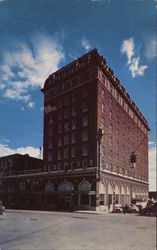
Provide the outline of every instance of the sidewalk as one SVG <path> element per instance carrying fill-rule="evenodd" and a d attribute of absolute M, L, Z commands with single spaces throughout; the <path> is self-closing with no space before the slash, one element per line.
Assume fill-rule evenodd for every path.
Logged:
<path fill-rule="evenodd" d="M 26 210 L 10 209 L 6 209 L 5 212 L 5 214 L 8 210 L 8 212 L 23 213 L 44 213 L 42 214 L 46 213 L 44 214 L 58 213 L 62 213 L 60 212 L 66 213 L 64 212 L 69 213 L 69 212 L 71 213 L 75 213 L 90 214 L 102 215 L 105 214 L 103 215 L 108 214 L 113 214 L 108 211 L 101 211 L 87 210 L 83 210 L 67 211 L 50 211 L 34 210 Z"/>

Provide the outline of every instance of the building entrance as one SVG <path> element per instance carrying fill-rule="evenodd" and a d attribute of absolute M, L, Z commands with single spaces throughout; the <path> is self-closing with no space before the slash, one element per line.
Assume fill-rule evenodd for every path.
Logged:
<path fill-rule="evenodd" d="M 73 198 L 70 196 L 60 196 L 58 199 L 58 204 L 57 205 L 58 209 L 65 211 L 72 211 L 73 209 Z"/>

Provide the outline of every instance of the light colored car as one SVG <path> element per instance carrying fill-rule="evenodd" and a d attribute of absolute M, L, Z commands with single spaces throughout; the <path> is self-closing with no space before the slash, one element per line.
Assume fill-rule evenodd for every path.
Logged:
<path fill-rule="evenodd" d="M 3 214 L 5 211 L 5 207 L 3 205 L 2 201 L 0 199 L 0 214 Z"/>
<path fill-rule="evenodd" d="M 116 213 L 122 213 L 123 211 L 123 210 L 120 204 L 115 204 Z"/>

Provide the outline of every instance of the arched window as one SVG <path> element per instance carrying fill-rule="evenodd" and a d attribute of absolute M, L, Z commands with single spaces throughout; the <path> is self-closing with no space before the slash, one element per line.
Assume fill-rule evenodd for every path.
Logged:
<path fill-rule="evenodd" d="M 54 192 L 54 186 L 52 182 L 48 181 L 45 185 L 44 190 L 46 193 L 50 193 Z"/>
<path fill-rule="evenodd" d="M 83 192 L 87 192 L 91 191 L 91 186 L 89 182 L 85 180 L 84 180 L 80 182 L 78 188 L 78 190 Z"/>
<path fill-rule="evenodd" d="M 70 192 L 74 190 L 74 187 L 72 183 L 67 181 L 63 181 L 65 182 L 61 182 L 58 186 L 58 191 L 63 192 Z"/>

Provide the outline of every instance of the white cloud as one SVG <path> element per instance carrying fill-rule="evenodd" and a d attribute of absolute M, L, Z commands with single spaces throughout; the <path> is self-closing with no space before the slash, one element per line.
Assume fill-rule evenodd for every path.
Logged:
<path fill-rule="evenodd" d="M 18 100 L 23 101 L 27 103 L 31 101 L 31 90 L 43 87 L 44 82 L 48 76 L 59 68 L 60 62 L 64 59 L 64 55 L 62 47 L 57 41 L 48 36 L 39 34 L 30 39 L 30 47 L 26 44 L 22 43 L 16 44 L 17 48 L 12 51 L 4 52 L 3 63 L 0 67 L 1 79 L 1 83 L 4 90 L 3 96 L 10 99 L 18 101 Z"/>
<path fill-rule="evenodd" d="M 122 42 L 121 51 L 122 54 L 126 54 L 126 55 L 128 59 L 128 64 L 132 63 L 131 62 L 132 57 L 134 54 L 134 43 L 133 38 L 129 38 L 131 39 L 125 40 Z"/>
<path fill-rule="evenodd" d="M 139 66 L 139 57 L 135 58 L 133 58 L 131 64 L 130 63 L 129 68 L 131 72 L 133 78 L 137 75 L 141 76 L 144 75 L 144 72 L 147 67 L 148 66 L 144 65 Z"/>
<path fill-rule="evenodd" d="M 40 152 L 39 148 L 35 148 L 31 146 L 16 148 L 18 149 L 12 149 L 7 146 L 9 145 L 0 144 L 0 157 L 9 155 L 18 153 L 19 154 L 28 154 L 33 157 L 38 158 L 40 158 Z"/>
<path fill-rule="evenodd" d="M 157 191 L 156 182 L 156 178 L 157 176 L 156 171 L 157 173 L 156 164 L 156 144 L 154 142 L 150 142 L 149 145 L 150 145 L 149 148 L 149 190 L 152 191 Z"/>
<path fill-rule="evenodd" d="M 137 76 L 141 76 L 144 75 L 145 69 L 146 71 L 147 67 L 148 66 L 144 65 L 139 66 L 139 60 L 140 60 L 139 56 L 135 56 L 135 47 L 133 38 L 129 38 L 131 39 L 125 40 L 123 41 L 121 47 L 120 52 L 121 50 L 121 54 L 126 54 L 127 58 L 127 64 L 129 67 L 129 69 L 133 78 Z"/>
<path fill-rule="evenodd" d="M 86 38 L 82 38 L 81 43 L 83 48 L 87 51 L 91 48 L 91 46 L 89 42 Z"/>
<path fill-rule="evenodd" d="M 21 111 L 24 111 L 25 110 L 23 106 L 21 107 Z"/>
<path fill-rule="evenodd" d="M 34 102 L 29 102 L 27 106 L 27 107 L 31 109 L 34 108 L 35 104 Z"/>
<path fill-rule="evenodd" d="M 147 59 L 151 59 L 157 56 L 157 48 L 156 50 L 157 46 L 157 42 L 155 37 L 151 38 L 153 39 L 150 39 L 146 46 L 145 53 L 145 57 L 146 55 Z"/>

